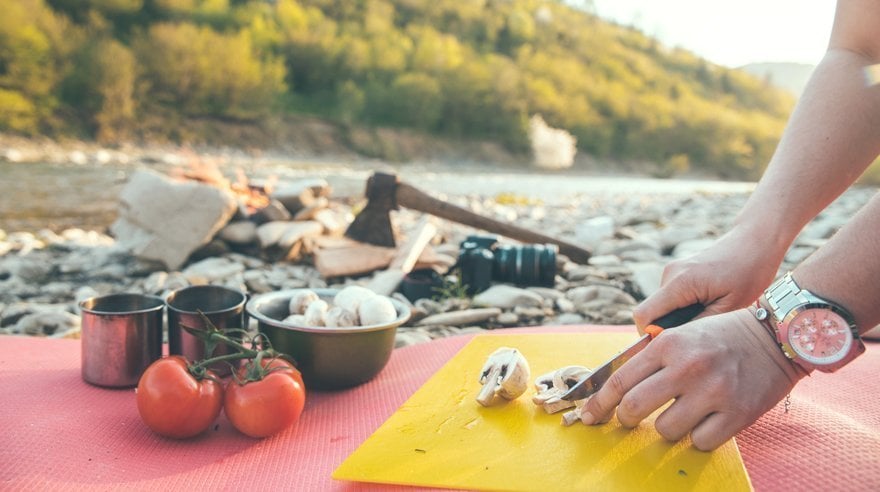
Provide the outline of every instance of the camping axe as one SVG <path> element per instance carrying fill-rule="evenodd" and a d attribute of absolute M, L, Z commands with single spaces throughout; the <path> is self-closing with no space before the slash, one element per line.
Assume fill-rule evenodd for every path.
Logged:
<path fill-rule="evenodd" d="M 393 229 L 389 213 L 401 206 L 520 241 L 526 243 L 548 243 L 557 245 L 560 252 L 576 262 L 586 264 L 591 256 L 589 251 L 573 244 L 507 223 L 488 218 L 434 197 L 398 179 L 396 175 L 377 172 L 367 179 L 366 191 L 367 205 L 355 218 L 346 231 L 345 235 L 355 240 L 386 247 L 395 247 L 395 242 Z"/>

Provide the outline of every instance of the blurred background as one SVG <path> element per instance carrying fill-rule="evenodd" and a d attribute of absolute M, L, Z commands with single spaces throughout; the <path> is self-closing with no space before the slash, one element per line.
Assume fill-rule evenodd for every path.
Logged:
<path fill-rule="evenodd" d="M 227 161 L 267 157 L 331 165 L 363 162 L 492 170 L 746 181 L 756 180 L 768 162 L 803 85 L 824 51 L 833 18 L 834 2 L 646 0 L 2 0 L 0 29 L 0 173 L 5 174 L 0 210 L 9 215 L 30 196 L 54 195 L 53 178 L 64 184 L 75 178 L 57 165 L 72 162 L 81 166 L 74 174 L 85 183 L 101 183 L 101 191 L 117 177 L 94 169 L 122 162 L 180 160 L 143 149 L 188 149 L 197 154 L 223 152 Z M 864 183 L 880 183 L 876 165 L 862 178 Z M 9 165 L 24 161 L 35 163 L 26 171 Z M 40 187 L 27 181 L 37 175 Z"/>

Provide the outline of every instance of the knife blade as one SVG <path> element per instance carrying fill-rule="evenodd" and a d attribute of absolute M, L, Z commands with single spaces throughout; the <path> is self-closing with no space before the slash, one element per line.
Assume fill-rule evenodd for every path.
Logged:
<path fill-rule="evenodd" d="M 651 341 L 665 329 L 670 329 L 686 323 L 701 313 L 706 307 L 700 303 L 696 303 L 685 307 L 676 309 L 656 320 L 645 329 L 646 333 L 635 342 L 574 385 L 560 398 L 567 401 L 572 401 L 584 399 L 597 392 L 622 365 L 644 349 Z"/>

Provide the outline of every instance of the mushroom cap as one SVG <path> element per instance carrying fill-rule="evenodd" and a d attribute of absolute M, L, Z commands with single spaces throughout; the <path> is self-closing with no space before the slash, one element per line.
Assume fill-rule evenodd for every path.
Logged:
<path fill-rule="evenodd" d="M 350 311 L 339 306 L 334 306 L 328 310 L 324 318 L 325 326 L 330 327 L 350 327 L 358 325 L 358 319 L 357 315 Z"/>
<path fill-rule="evenodd" d="M 295 292 L 291 297 L 289 303 L 289 314 L 293 315 L 296 314 L 304 314 L 308 306 L 314 301 L 319 300 L 319 296 L 314 291 L 307 289 L 302 289 Z"/>
<path fill-rule="evenodd" d="M 353 285 L 341 289 L 335 296 L 333 302 L 334 305 L 345 309 L 353 313 L 357 313 L 359 305 L 363 300 L 376 296 L 377 294 L 371 290 L 361 286 Z"/>
<path fill-rule="evenodd" d="M 291 314 L 282 320 L 282 322 L 298 326 L 308 326 L 305 316 L 301 314 Z"/>
<path fill-rule="evenodd" d="M 325 316 L 329 309 L 329 306 L 326 301 L 319 299 L 310 303 L 306 309 L 304 314 L 305 320 L 308 326 L 325 326 Z"/>
<path fill-rule="evenodd" d="M 495 395 L 499 395 L 508 400 L 512 400 L 525 393 L 529 385 L 530 369 L 527 360 L 516 348 L 500 347 L 489 356 L 480 373 L 480 382 L 483 386 L 477 397 L 477 401 L 484 406 L 491 405 Z"/>
<path fill-rule="evenodd" d="M 377 295 L 365 299 L 360 302 L 358 309 L 360 324 L 364 326 L 386 324 L 394 321 L 397 317 L 397 311 L 390 299 L 384 296 Z"/>

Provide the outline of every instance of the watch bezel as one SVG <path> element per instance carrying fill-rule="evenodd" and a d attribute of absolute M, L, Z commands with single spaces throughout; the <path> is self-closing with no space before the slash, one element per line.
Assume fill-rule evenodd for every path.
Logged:
<path fill-rule="evenodd" d="M 844 365 L 857 355 L 864 351 L 864 346 L 858 342 L 859 338 L 858 330 L 853 319 L 845 309 L 830 302 L 811 301 L 793 307 L 778 324 L 779 328 L 780 340 L 784 350 L 793 358 L 807 363 L 821 371 L 833 372 Z M 790 340 L 789 329 L 792 321 L 800 314 L 811 309 L 829 310 L 840 316 L 846 322 L 850 333 L 849 346 L 842 348 L 840 357 L 836 360 L 828 362 L 817 362 L 796 350 Z M 858 350 L 853 354 L 853 346 L 857 346 Z"/>

